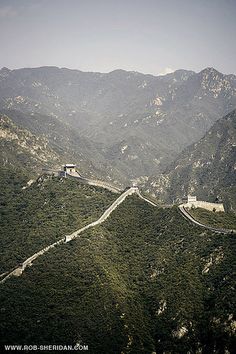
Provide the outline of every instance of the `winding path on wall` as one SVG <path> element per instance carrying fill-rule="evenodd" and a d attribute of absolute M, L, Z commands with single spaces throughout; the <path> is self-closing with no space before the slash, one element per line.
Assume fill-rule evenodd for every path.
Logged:
<path fill-rule="evenodd" d="M 126 198 L 128 196 L 138 192 L 138 189 L 135 187 L 131 187 L 119 196 L 113 203 L 102 215 L 99 219 L 74 232 L 72 234 L 68 235 L 46 247 L 33 255 L 27 259 L 25 261 L 12 271 L 8 272 L 6 272 L 1 275 L 3 279 L 0 282 L 1 283 L 3 283 L 8 279 L 13 276 L 21 276 L 25 269 L 30 266 L 32 265 L 33 261 L 50 250 L 51 249 L 61 244 L 66 243 L 67 243 L 78 237 L 81 233 L 90 228 L 98 225 L 104 222 L 110 215 Z"/>
<path fill-rule="evenodd" d="M 183 204 L 179 206 L 179 209 L 183 216 L 193 223 L 199 226 L 217 233 L 223 233 L 225 234 L 236 233 L 236 230 L 226 229 L 220 228 L 216 228 L 203 224 L 199 222 L 195 219 L 192 216 L 187 210 Z"/>
<path fill-rule="evenodd" d="M 115 186 L 106 182 L 99 180 L 94 180 L 84 177 L 77 172 L 73 173 L 66 173 L 66 176 L 77 179 L 81 182 L 90 185 L 104 188 L 114 193 L 121 193 L 122 191 L 122 190 Z"/>
<path fill-rule="evenodd" d="M 33 261 L 53 248 L 61 244 L 68 243 L 74 239 L 78 238 L 81 233 L 88 229 L 98 225 L 104 222 L 110 215 L 126 198 L 126 197 L 135 193 L 143 200 L 151 205 L 156 207 L 157 205 L 153 202 L 147 198 L 143 197 L 137 187 L 131 187 L 120 195 L 106 211 L 102 215 L 99 219 L 68 235 L 55 242 L 36 253 L 27 259 L 16 268 L 12 271 L 6 272 L 0 275 L 1 280 L 0 283 L 4 283 L 8 279 L 13 276 L 21 276 L 26 268 L 32 265 Z M 219 229 L 208 226 L 200 223 L 192 217 L 184 207 L 184 205 L 180 205 L 179 209 L 183 217 L 187 218 L 190 221 L 197 225 L 218 233 L 223 233 L 227 234 L 229 233 L 236 232 L 235 230 Z M 105 182 L 86 179 L 82 178 L 78 175 L 70 175 L 70 177 L 78 178 L 79 180 L 83 179 L 85 183 L 108 189 L 114 191 L 119 192 L 119 189 L 110 185 L 105 183 Z"/>
<path fill-rule="evenodd" d="M 152 205 L 153 206 L 157 207 L 157 204 L 156 204 L 147 198 L 143 197 L 138 189 L 137 190 L 137 195 L 146 202 Z"/>
<path fill-rule="evenodd" d="M 68 176 L 74 178 L 78 179 L 83 182 L 88 184 L 91 185 L 104 188 L 116 193 L 120 193 L 121 191 L 120 189 L 115 186 L 103 181 L 97 180 L 93 180 L 86 178 L 82 176 L 77 172 L 76 173 L 70 174 L 67 173 Z M 147 198 L 142 196 L 138 188 L 139 187 L 131 187 L 136 190 L 136 192 L 139 197 L 153 206 L 157 206 L 157 204 L 156 204 Z"/>

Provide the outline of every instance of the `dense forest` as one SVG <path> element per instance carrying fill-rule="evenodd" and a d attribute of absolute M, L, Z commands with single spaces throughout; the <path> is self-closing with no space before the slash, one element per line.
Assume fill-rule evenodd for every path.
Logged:
<path fill-rule="evenodd" d="M 176 207 L 164 209 L 150 206 L 136 196 L 127 198 L 111 215 L 105 223 L 81 234 L 79 238 L 67 244 L 63 244 L 40 257 L 18 278 L 11 278 L 1 286 L 1 336 L 3 343 L 70 344 L 80 343 L 88 345 L 90 354 L 109 354 L 128 353 L 136 354 L 157 352 L 157 354 L 172 353 L 233 353 L 235 324 L 234 311 L 235 306 L 233 273 L 235 269 L 234 259 L 236 244 L 235 235 L 216 234 L 193 225 L 183 218 Z M 37 236 L 37 229 L 32 221 L 32 236 L 42 240 L 37 244 L 48 242 L 98 216 L 102 211 L 116 196 L 106 191 L 89 186 L 79 185 L 76 181 L 55 179 L 40 180 L 24 191 L 28 194 L 20 202 L 26 204 L 25 209 L 20 206 L 20 213 L 14 205 L 15 214 L 7 212 L 8 218 L 24 218 L 24 212 L 38 212 L 34 220 L 44 221 L 40 226 L 44 237 Z M 15 237 L 14 241 L 20 249 L 16 255 L 10 242 L 5 257 L 9 266 L 12 252 L 15 261 L 20 250 L 24 250 L 19 239 Z M 59 208 L 65 203 L 66 214 Z M 47 199 L 46 208 L 39 208 Z M 17 199 L 13 203 L 19 203 L 21 199 Z M 12 207 L 10 201 L 7 207 Z"/>
<path fill-rule="evenodd" d="M 80 184 L 73 180 L 54 177 L 46 175 L 38 178 L 30 185 L 27 182 L 29 177 L 20 170 L 16 170 L 13 168 L 1 169 L 1 183 L 2 189 L 0 193 L 0 221 L 1 235 L 0 242 L 1 254 L 0 273 L 8 270 L 51 243 L 97 219 L 102 213 L 118 196 L 104 189 Z"/>
<path fill-rule="evenodd" d="M 225 228 L 229 229 L 236 230 L 236 216 L 234 212 L 216 212 L 207 210 L 200 208 L 190 208 L 189 212 L 196 220 L 206 225 L 218 228 Z"/>

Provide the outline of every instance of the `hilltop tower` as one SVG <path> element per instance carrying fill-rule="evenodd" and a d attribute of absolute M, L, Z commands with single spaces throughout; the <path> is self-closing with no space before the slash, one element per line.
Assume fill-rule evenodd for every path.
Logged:
<path fill-rule="evenodd" d="M 77 173 L 76 170 L 76 165 L 74 164 L 65 164 L 63 168 L 63 171 L 66 178 L 66 174 L 72 174 L 72 175 Z"/>

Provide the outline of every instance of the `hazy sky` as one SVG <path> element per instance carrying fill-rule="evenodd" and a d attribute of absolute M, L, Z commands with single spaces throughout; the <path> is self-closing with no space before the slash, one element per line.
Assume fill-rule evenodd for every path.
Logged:
<path fill-rule="evenodd" d="M 224 73 L 236 73 L 236 0 L 0 0 L 0 40 L 1 46 L 0 67 L 6 66 L 10 68 L 33 67 L 49 65 L 79 69 L 85 71 L 94 71 L 107 72 L 118 68 L 156 74 L 163 73 L 181 68 L 199 71 L 208 66 L 212 66 Z"/>

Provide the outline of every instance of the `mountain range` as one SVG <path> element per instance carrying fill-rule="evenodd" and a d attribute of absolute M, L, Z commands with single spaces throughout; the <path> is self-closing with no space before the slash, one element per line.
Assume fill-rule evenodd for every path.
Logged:
<path fill-rule="evenodd" d="M 95 223 L 121 196 L 106 189 L 82 183 L 80 179 L 65 178 L 42 174 L 42 168 L 57 170 L 66 162 L 76 163 L 81 174 L 110 181 L 123 187 L 136 180 L 141 191 L 153 196 L 161 203 L 179 203 L 184 195 L 193 194 L 204 200 L 223 199 L 227 211 L 236 209 L 236 84 L 234 75 L 224 75 L 209 67 L 199 73 L 183 70 L 160 77 L 119 70 L 107 74 L 93 73 L 50 67 L 43 68 L 11 70 L 4 68 L 0 71 L 0 207 L 1 246 L 0 345 L 32 343 L 45 346 L 53 345 L 88 346 L 87 352 L 93 354 L 190 354 L 234 353 L 235 344 L 235 277 L 235 233 L 216 233 L 186 220 L 175 205 L 166 207 L 152 205 L 135 194 L 129 196 L 100 224 Z M 229 219 L 235 226 L 235 213 L 219 213 L 223 228 L 227 228 Z M 22 266 L 30 256 L 30 263 L 20 276 L 13 276 L 3 281 L 12 270 Z M 66 244 L 66 235 L 78 232 L 77 237 Z M 206 220 L 213 220 L 216 214 L 208 211 Z M 53 248 L 48 245 L 63 240 Z M 35 253 L 40 254 L 37 258 L 31 258 Z"/>
<path fill-rule="evenodd" d="M 121 70 L 116 70 L 109 73 L 93 73 L 54 67 L 40 67 L 42 68 L 10 70 L 6 68 L 0 69 L 0 112 L 8 116 L 14 123 L 36 135 L 48 140 L 50 148 L 56 149 L 63 161 L 69 160 L 77 164 L 82 173 L 96 175 L 124 186 L 134 180 L 140 183 L 159 175 L 172 163 L 185 148 L 201 139 L 217 120 L 224 116 L 236 107 L 236 75 L 223 75 L 212 68 L 207 68 L 198 73 L 186 70 L 179 70 L 164 76 L 155 76 Z"/>

